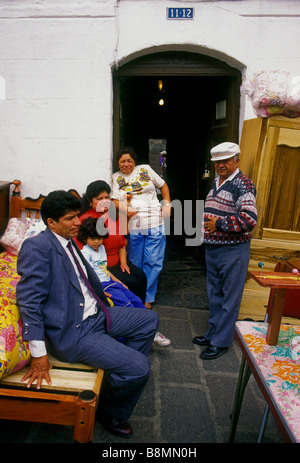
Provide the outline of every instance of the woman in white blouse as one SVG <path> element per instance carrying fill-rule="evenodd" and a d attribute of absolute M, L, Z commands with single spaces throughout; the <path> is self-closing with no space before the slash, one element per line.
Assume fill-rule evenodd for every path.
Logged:
<path fill-rule="evenodd" d="M 129 222 L 129 232 L 127 250 L 128 256 L 132 263 L 143 270 L 147 277 L 147 287 L 145 305 L 147 308 L 151 308 L 154 301 L 157 288 L 158 278 L 162 268 L 163 264 L 166 243 L 166 239 L 164 229 L 164 218 L 170 216 L 171 210 L 169 188 L 165 181 L 147 164 L 136 165 L 137 155 L 131 147 L 120 149 L 116 156 L 118 163 L 119 171 L 113 174 L 112 197 L 120 213 L 125 212 Z M 162 205 L 158 200 L 156 191 L 157 187 L 160 191 L 162 196 Z M 162 343 L 171 341 L 163 336 Z"/>

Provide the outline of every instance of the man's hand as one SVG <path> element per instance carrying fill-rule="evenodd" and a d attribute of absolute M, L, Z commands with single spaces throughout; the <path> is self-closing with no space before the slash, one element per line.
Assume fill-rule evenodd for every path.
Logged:
<path fill-rule="evenodd" d="M 48 382 L 46 383 L 51 384 L 51 378 L 49 372 L 51 368 L 47 355 L 36 358 L 32 357 L 30 368 L 27 374 L 23 377 L 21 381 L 23 382 L 30 378 L 27 384 L 27 388 L 30 388 L 31 384 L 37 379 L 37 389 L 41 388 L 43 378 Z"/>
<path fill-rule="evenodd" d="M 213 232 L 217 230 L 216 226 L 216 222 L 218 218 L 219 217 L 211 217 L 211 218 L 207 220 L 204 224 L 205 231 L 209 233 Z"/>

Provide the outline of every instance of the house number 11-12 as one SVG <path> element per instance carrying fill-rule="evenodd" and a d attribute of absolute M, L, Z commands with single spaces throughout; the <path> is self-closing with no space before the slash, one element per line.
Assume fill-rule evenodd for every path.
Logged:
<path fill-rule="evenodd" d="M 192 8 L 167 8 L 167 19 L 193 19 L 194 17 L 194 9 Z"/>

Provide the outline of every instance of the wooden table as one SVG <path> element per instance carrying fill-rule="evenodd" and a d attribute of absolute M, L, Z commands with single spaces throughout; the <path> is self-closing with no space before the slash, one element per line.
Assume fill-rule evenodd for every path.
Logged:
<path fill-rule="evenodd" d="M 285 265 L 291 269 L 292 269 L 296 268 L 299 272 L 300 270 L 300 262 L 299 260 L 295 261 L 297 260 L 287 260 L 285 263 Z"/>
<path fill-rule="evenodd" d="M 300 278 L 289 273 L 283 272 L 271 272 L 251 271 L 250 275 L 260 286 L 274 289 L 274 293 L 272 305 L 269 316 L 266 342 L 270 345 L 277 345 L 278 337 L 284 306 L 286 289 L 295 289 L 300 290 Z M 299 296 L 300 298 L 300 291 Z"/>
<path fill-rule="evenodd" d="M 235 326 L 235 336 L 243 354 L 232 414 L 228 441 L 233 443 L 243 400 L 244 394 L 249 378 L 252 373 L 277 423 L 285 442 L 300 442 L 300 370 L 299 365 L 300 361 L 293 358 L 294 341 L 300 334 L 300 326 L 293 325 L 281 325 L 278 345 L 272 346 L 266 343 L 267 324 L 262 322 L 238 321 Z"/>

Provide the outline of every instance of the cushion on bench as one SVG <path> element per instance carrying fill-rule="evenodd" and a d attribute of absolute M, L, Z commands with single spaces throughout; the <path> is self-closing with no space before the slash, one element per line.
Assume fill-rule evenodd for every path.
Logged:
<path fill-rule="evenodd" d="M 17 256 L 11 254 L 7 252 L 0 253 L 0 379 L 20 369 L 30 361 L 29 343 L 22 339 L 22 324 L 18 307 L 16 303 L 16 295 L 15 290 L 19 277 L 16 270 L 17 260 Z"/>

